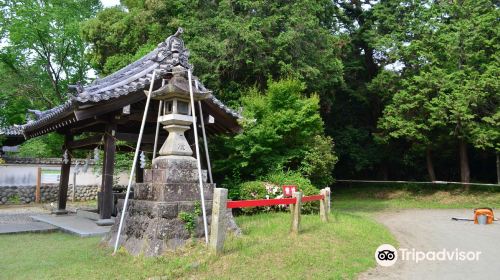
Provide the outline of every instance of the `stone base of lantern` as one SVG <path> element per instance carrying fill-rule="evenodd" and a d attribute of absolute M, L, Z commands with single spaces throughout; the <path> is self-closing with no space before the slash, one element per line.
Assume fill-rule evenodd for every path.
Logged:
<path fill-rule="evenodd" d="M 155 256 L 160 255 L 165 251 L 174 250 L 182 246 L 192 238 L 204 238 L 204 229 L 202 215 L 196 216 L 194 229 L 190 233 L 186 224 L 179 216 L 184 212 L 194 215 L 196 206 L 200 201 L 198 174 L 196 162 L 192 157 L 174 156 L 156 158 L 153 162 L 153 169 L 144 171 L 144 183 L 137 183 L 134 187 L 134 200 L 129 200 L 129 204 L 124 221 L 120 243 L 130 254 L 135 255 Z M 208 229 L 210 230 L 211 213 L 214 184 L 206 183 L 206 172 L 203 181 L 205 204 L 207 215 Z M 115 241 L 123 206 L 123 200 L 120 200 L 117 206 L 119 215 L 109 234 L 103 240 L 113 247 Z M 232 231 L 237 234 L 241 233 L 230 213 L 227 218 L 228 230 Z"/>

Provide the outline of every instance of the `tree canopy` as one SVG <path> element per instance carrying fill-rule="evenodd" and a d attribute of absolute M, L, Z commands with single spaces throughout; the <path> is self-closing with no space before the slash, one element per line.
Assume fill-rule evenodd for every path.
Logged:
<path fill-rule="evenodd" d="M 100 76 L 105 76 L 140 58 L 180 27 L 184 28 L 183 38 L 191 53 L 190 60 L 202 82 L 227 104 L 235 108 L 243 107 L 245 131 L 233 138 L 223 137 L 212 140 L 212 149 L 225 156 L 217 159 L 217 176 L 229 180 L 262 178 L 267 171 L 297 171 L 317 185 L 332 183 L 332 176 L 340 178 L 462 180 L 495 181 L 494 163 L 500 152 L 498 3 L 490 0 L 416 1 L 361 1 L 339 0 L 272 1 L 122 0 L 120 6 L 103 9 L 97 0 L 8 0 L 1 9 L 0 34 L 2 41 L 0 55 L 0 103 L 5 109 L 0 112 L 0 124 L 4 125 L 23 122 L 26 107 L 48 108 L 67 100 L 67 84 L 88 81 L 91 68 Z"/>
<path fill-rule="evenodd" d="M 60 104 L 67 99 L 67 85 L 86 81 L 89 64 L 85 58 L 85 45 L 80 34 L 80 23 L 92 17 L 101 7 L 100 0 L 6 0 L 1 8 L 0 31 L 2 46 L 0 52 L 0 80 L 2 84 L 0 88 L 0 103 L 9 110 L 3 111 L 0 116 L 0 124 L 19 123 L 28 108 L 47 109 Z"/>

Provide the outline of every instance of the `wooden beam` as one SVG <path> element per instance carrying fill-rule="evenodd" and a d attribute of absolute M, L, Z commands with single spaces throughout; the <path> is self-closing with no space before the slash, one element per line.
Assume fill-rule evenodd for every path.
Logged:
<path fill-rule="evenodd" d="M 138 134 L 130 133 L 118 133 L 118 132 L 114 135 L 117 140 L 123 141 L 136 143 L 138 139 Z M 142 139 L 142 143 L 154 143 L 155 137 L 155 135 L 151 134 L 146 134 L 148 135 L 143 135 Z M 166 136 L 160 136 L 158 140 L 160 144 L 161 143 L 166 140 Z"/>
<path fill-rule="evenodd" d="M 101 196 L 102 199 L 100 207 L 100 220 L 106 220 L 111 219 L 112 211 L 114 206 L 113 197 L 113 177 L 115 160 L 116 146 L 115 139 L 113 136 L 116 132 L 116 123 L 108 123 L 106 126 L 104 140 L 105 138 L 105 156 L 103 164 L 103 181 Z"/>
<path fill-rule="evenodd" d="M 59 187 L 58 202 L 58 209 L 55 214 L 67 214 L 66 208 L 67 196 L 69 177 L 70 173 L 71 161 L 71 152 L 68 150 L 67 157 L 67 163 L 65 163 L 63 159 L 61 166 L 61 171 Z M 63 154 L 68 148 L 67 144 L 73 140 L 73 136 L 69 133 L 65 135 L 64 144 L 62 148 Z"/>
<path fill-rule="evenodd" d="M 102 134 L 100 135 L 90 136 L 90 137 L 83 139 L 71 141 L 68 144 L 68 148 L 71 149 L 75 149 L 84 148 L 89 146 L 93 146 L 97 145 L 102 144 L 103 140 L 103 136 Z"/>
<path fill-rule="evenodd" d="M 133 121 L 142 122 L 143 114 L 144 113 L 135 113 L 131 114 L 126 117 L 122 117 L 122 119 L 130 121 Z M 146 119 L 146 122 L 152 122 L 156 123 L 157 121 L 157 116 L 156 114 L 148 113 L 148 115 Z"/>
<path fill-rule="evenodd" d="M 71 133 L 73 134 L 77 134 L 85 131 L 85 129 L 93 126 L 105 123 L 104 121 L 100 120 L 93 119 L 85 123 L 86 122 L 77 122 L 75 127 L 71 128 Z"/>
<path fill-rule="evenodd" d="M 125 106 L 134 103 L 138 102 L 146 98 L 145 94 L 139 93 L 131 93 L 121 98 L 117 98 L 109 101 L 105 103 L 99 103 L 92 107 L 80 110 L 75 111 L 75 116 L 79 121 L 108 113 L 113 111 L 120 110 Z"/>

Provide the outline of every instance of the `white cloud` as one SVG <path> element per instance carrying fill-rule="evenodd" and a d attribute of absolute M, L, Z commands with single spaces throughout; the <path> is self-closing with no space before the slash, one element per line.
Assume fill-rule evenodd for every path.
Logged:
<path fill-rule="evenodd" d="M 101 0 L 101 4 L 102 3 L 104 7 L 110 7 L 115 6 L 120 4 L 120 0 Z"/>

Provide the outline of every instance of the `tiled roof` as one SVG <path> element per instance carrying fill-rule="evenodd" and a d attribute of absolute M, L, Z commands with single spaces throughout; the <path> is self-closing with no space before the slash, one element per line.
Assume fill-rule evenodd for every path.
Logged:
<path fill-rule="evenodd" d="M 82 105 L 92 103 L 97 103 L 127 95 L 131 93 L 142 94 L 142 90 L 147 89 L 151 82 L 153 71 L 158 71 L 155 80 L 160 80 L 162 76 L 172 71 L 173 67 L 180 65 L 182 67 L 192 69 L 192 66 L 188 63 L 189 51 L 185 48 L 184 43 L 179 36 L 182 32 L 181 28 L 175 34 L 169 37 L 156 48 L 142 58 L 120 70 L 104 78 L 98 79 L 86 86 L 76 86 L 77 94 L 69 100 L 62 104 L 49 110 L 36 113 L 36 120 L 30 121 L 23 125 L 0 129 L 0 135 L 18 135 L 41 128 L 48 124 L 61 119 L 69 114 Z M 240 114 L 225 105 L 212 94 L 210 98 L 203 101 L 209 102 L 215 105 L 225 113 L 233 118 L 237 119 L 241 118 Z M 201 91 L 208 91 L 202 84 L 197 77 L 193 76 L 197 89 Z M 67 125 L 77 120 L 69 120 L 59 125 L 58 127 Z"/>

